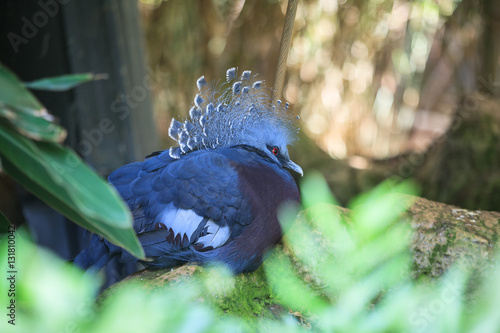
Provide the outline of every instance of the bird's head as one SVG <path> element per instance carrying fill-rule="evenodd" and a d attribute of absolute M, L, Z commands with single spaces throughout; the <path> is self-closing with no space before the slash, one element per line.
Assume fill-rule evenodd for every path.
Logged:
<path fill-rule="evenodd" d="M 203 76 L 197 80 L 197 85 L 200 92 L 194 97 L 194 103 L 189 112 L 189 119 L 182 122 L 172 119 L 168 135 L 177 142 L 179 146 L 170 148 L 170 157 L 177 158 L 194 150 L 246 145 L 257 149 L 282 166 L 304 175 L 302 169 L 289 159 L 288 147 L 297 137 L 298 130 L 295 119 L 288 110 L 288 103 L 283 103 L 279 100 L 273 101 L 271 97 L 271 90 L 265 87 L 263 81 L 257 80 L 257 75 L 252 75 L 250 71 L 244 71 L 239 77 L 236 68 L 227 69 L 225 82 L 208 84 Z"/>

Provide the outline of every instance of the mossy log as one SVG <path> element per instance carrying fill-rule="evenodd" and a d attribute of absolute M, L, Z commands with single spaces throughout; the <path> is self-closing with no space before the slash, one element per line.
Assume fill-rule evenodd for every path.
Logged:
<path fill-rule="evenodd" d="M 411 250 L 413 257 L 413 277 L 418 278 L 425 277 L 432 278 L 439 277 L 458 259 L 473 268 L 478 267 L 492 258 L 497 246 L 497 238 L 500 231 L 500 213 L 483 211 L 472 211 L 415 197 L 402 196 L 401 202 L 409 200 L 415 201 L 403 215 L 400 223 L 410 223 L 413 231 Z M 221 313 L 229 313 L 242 318 L 276 318 L 282 314 L 295 311 L 283 307 L 275 297 L 267 281 L 263 267 L 252 273 L 239 275 L 233 280 L 229 293 L 206 294 L 201 301 L 209 303 Z M 152 271 L 143 270 L 132 275 L 103 293 L 100 299 L 104 299 L 117 288 L 132 282 L 139 283 L 147 290 L 153 290 L 162 286 L 195 281 L 194 277 L 204 273 L 204 268 L 191 265 L 187 265 L 173 269 Z M 288 256 L 294 264 L 297 274 L 309 285 L 314 284 L 314 279 L 308 276 L 308 268 L 296 260 L 291 250 L 280 244 L 276 250 L 279 255 Z M 348 220 L 349 210 L 339 207 L 338 213 Z M 298 320 L 302 319 L 300 313 L 296 312 Z M 295 223 L 305 223 L 298 219 Z"/>

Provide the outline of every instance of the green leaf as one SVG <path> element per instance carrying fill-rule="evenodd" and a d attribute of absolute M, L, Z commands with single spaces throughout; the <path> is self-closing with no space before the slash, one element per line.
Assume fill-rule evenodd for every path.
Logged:
<path fill-rule="evenodd" d="M 54 143 L 46 142 L 34 142 L 25 138 L 4 124 L 0 123 L 0 141 L 2 165 L 6 173 L 52 207 L 83 227 L 103 236 L 115 244 L 124 248 L 136 257 L 144 258 L 143 250 L 132 228 L 132 219 L 129 211 L 117 192 L 84 164 L 78 156 L 71 150 Z"/>
<path fill-rule="evenodd" d="M 320 312 L 326 308 L 328 304 L 297 276 L 291 263 L 290 259 L 286 257 L 282 251 L 278 250 L 274 250 L 264 263 L 264 266 L 269 283 L 273 290 L 273 293 L 285 304 L 292 309 L 306 309 L 315 312 Z"/>
<path fill-rule="evenodd" d="M 30 113 L 35 116 L 39 116 L 44 113 L 46 113 L 46 111 L 42 104 L 37 100 L 33 94 L 26 89 L 16 75 L 1 64 L 0 65 L 0 85 L 3 89 L 0 89 L 0 103 L 6 105 L 14 106 L 24 112 Z"/>
<path fill-rule="evenodd" d="M 17 132 L 33 140 L 42 141 L 62 142 L 66 137 L 67 133 L 65 129 L 43 118 L 29 114 L 25 114 L 15 111 L 15 108 L 0 107 L 0 117 L 4 117 Z"/>
<path fill-rule="evenodd" d="M 53 91 L 63 91 L 71 89 L 81 84 L 89 81 L 103 79 L 107 79 L 109 75 L 105 74 L 82 73 L 80 74 L 72 74 L 42 79 L 30 82 L 24 84 L 27 88 L 33 89 Z"/>
<path fill-rule="evenodd" d="M 31 92 L 29 92 L 15 75 L 5 67 L 0 64 L 0 94 L 0 119 L 5 119 L 18 132 L 34 140 L 54 142 L 62 142 L 66 137 L 66 130 L 54 123 L 54 118 L 40 103 Z"/>

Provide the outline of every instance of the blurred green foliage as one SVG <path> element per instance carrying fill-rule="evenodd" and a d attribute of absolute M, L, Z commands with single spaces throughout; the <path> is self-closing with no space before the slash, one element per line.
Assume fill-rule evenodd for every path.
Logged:
<path fill-rule="evenodd" d="M 52 91 L 63 91 L 71 89 L 76 87 L 80 85 L 85 82 L 93 80 L 104 79 L 108 78 L 107 74 L 79 73 L 81 74 L 70 74 L 61 76 L 42 79 L 31 82 L 24 83 L 24 86 L 31 89 L 45 90 Z"/>
<path fill-rule="evenodd" d="M 132 228 L 132 218 L 128 208 L 115 189 L 108 184 L 84 163 L 72 149 L 61 145 L 66 136 L 66 130 L 56 124 L 55 119 L 26 87 L 56 91 L 66 90 L 88 81 L 101 78 L 101 75 L 85 74 L 76 74 L 44 79 L 24 84 L 9 70 L 0 64 L 0 147 L 0 159 L 2 170 L 18 183 L 50 206 L 64 215 L 74 222 L 91 231 L 105 237 L 112 242 L 127 249 L 131 253 L 138 257 L 143 257 L 143 250 Z"/>
<path fill-rule="evenodd" d="M 213 307 L 214 302 L 202 302 L 207 294 L 216 297 L 239 291 L 236 279 L 220 268 L 206 268 L 203 273 L 186 281 L 179 281 L 149 290 L 137 281 L 120 285 L 96 305 L 93 300 L 98 289 L 100 279 L 93 275 L 86 274 L 39 248 L 35 247 L 22 230 L 15 233 L 16 263 L 16 326 L 9 325 L 5 316 L 0 323 L 1 332 L 212 332 L 246 332 L 265 331 L 288 332 L 316 331 L 333 332 L 497 332 L 500 328 L 500 320 L 497 314 L 500 303 L 500 270 L 493 260 L 491 267 L 484 267 L 485 280 L 470 288 L 471 272 L 457 264 L 440 278 L 432 281 L 414 280 L 411 276 L 411 257 L 408 248 L 411 237 L 410 225 L 399 217 L 410 201 L 396 193 L 413 193 L 410 184 L 387 183 L 354 201 L 348 224 L 344 220 L 322 178 L 316 175 L 305 178 L 301 187 L 305 207 L 284 238 L 286 246 L 277 248 L 264 263 L 268 284 L 274 298 L 290 311 L 280 318 L 245 317 L 244 312 L 230 315 Z M 7 267 L 7 237 L 0 240 L 0 267 Z M 9 300 L 6 292 L 1 292 L 0 299 L 4 313 Z M 8 290 L 10 282 L 4 278 L 0 280 L 0 291 Z M 290 219 L 296 216 L 295 212 L 282 212 L 282 219 Z M 296 267 L 300 261 L 307 268 L 307 272 L 299 272 Z M 293 256 L 286 256 L 283 251 L 291 251 Z"/>

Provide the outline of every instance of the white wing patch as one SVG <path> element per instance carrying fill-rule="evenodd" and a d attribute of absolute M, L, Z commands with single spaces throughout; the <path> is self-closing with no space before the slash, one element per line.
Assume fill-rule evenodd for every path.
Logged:
<path fill-rule="evenodd" d="M 203 236 L 200 236 L 194 245 L 199 248 L 204 248 L 209 247 L 216 248 L 222 246 L 228 239 L 231 233 L 229 226 L 219 226 L 218 224 L 211 220 L 204 222 L 204 218 L 191 210 L 179 209 L 174 206 L 172 202 L 158 215 L 158 221 L 174 232 L 174 238 L 178 235 L 180 235 L 180 239 L 183 239 L 185 234 L 190 240 L 194 240 L 197 235 L 192 235 L 196 232 Z M 206 223 L 200 231 L 199 228 L 201 223 Z"/>
<path fill-rule="evenodd" d="M 178 209 L 171 203 L 158 215 L 158 221 L 163 224 L 168 228 L 172 229 L 175 233 L 174 237 L 179 234 L 181 235 L 181 239 L 186 234 L 189 238 L 196 231 L 203 218 L 195 213 L 191 210 Z"/>
<path fill-rule="evenodd" d="M 207 247 L 212 246 L 210 247 L 216 248 L 222 246 L 228 239 L 231 233 L 229 226 L 221 227 L 215 223 L 211 220 L 209 220 L 206 225 L 207 230 L 207 234 L 199 238 L 196 245 L 202 245 L 203 247 Z"/>

